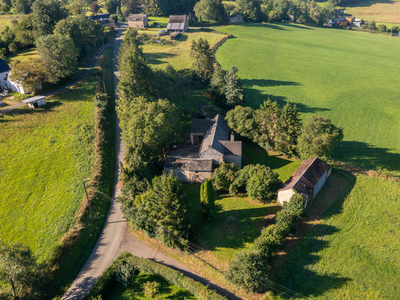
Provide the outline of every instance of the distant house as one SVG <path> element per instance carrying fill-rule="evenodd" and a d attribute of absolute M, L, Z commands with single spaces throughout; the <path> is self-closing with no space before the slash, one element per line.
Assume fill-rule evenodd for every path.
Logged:
<path fill-rule="evenodd" d="M 207 179 L 211 178 L 213 169 L 221 162 L 233 163 L 240 168 L 242 164 L 242 141 L 235 141 L 233 135 L 229 136 L 229 128 L 222 116 L 218 115 L 213 119 L 193 119 L 190 135 L 190 147 L 185 147 L 171 151 L 165 162 L 164 168 L 164 172 L 168 173 L 172 172 L 181 182 L 202 182 Z"/>
<path fill-rule="evenodd" d="M 2 59 L 0 59 L 0 85 L 2 89 L 7 86 L 8 75 L 9 75 L 11 69 L 10 68 L 6 62 Z"/>
<path fill-rule="evenodd" d="M 360 28 L 364 23 L 365 22 L 361 19 L 357 19 L 357 18 L 353 21 L 352 25 L 353 27 L 357 27 Z"/>
<path fill-rule="evenodd" d="M 90 17 L 92 20 L 104 26 L 110 23 L 111 23 L 110 16 L 110 14 L 106 13 L 100 13 L 102 14 L 95 15 Z"/>
<path fill-rule="evenodd" d="M 149 26 L 148 22 L 148 18 L 146 14 L 131 14 L 128 18 L 128 26 L 131 28 L 144 28 Z"/>
<path fill-rule="evenodd" d="M 290 199 L 296 192 L 302 195 L 306 201 L 306 205 L 314 199 L 321 189 L 330 175 L 331 173 L 331 167 L 325 163 L 317 157 L 305 160 L 301 164 L 292 175 L 290 178 L 278 192 L 278 203 L 283 204 L 290 201 Z"/>
<path fill-rule="evenodd" d="M 229 23 L 233 24 L 234 23 L 240 23 L 244 21 L 244 16 L 243 14 L 238 12 L 234 12 L 234 13 L 230 15 L 229 19 Z"/>
<path fill-rule="evenodd" d="M 169 21 L 167 26 L 167 30 L 170 32 L 183 32 L 187 31 L 189 26 L 188 21 L 188 19 L 186 15 L 172 15 L 169 17 Z"/>
<path fill-rule="evenodd" d="M 46 105 L 46 97 L 44 96 L 36 96 L 20 101 L 26 104 L 31 108 L 33 109 L 42 107 L 42 106 Z"/>
<path fill-rule="evenodd" d="M 326 26 L 331 27 L 335 26 L 338 26 L 345 27 L 349 25 L 349 24 L 346 18 L 331 18 L 328 22 L 323 25 Z"/>

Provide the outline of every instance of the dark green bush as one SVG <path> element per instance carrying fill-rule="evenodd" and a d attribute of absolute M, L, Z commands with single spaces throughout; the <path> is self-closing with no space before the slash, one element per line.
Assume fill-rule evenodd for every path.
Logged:
<path fill-rule="evenodd" d="M 211 180 L 207 180 L 201 184 L 200 191 L 200 200 L 202 209 L 203 217 L 206 219 L 211 219 L 214 217 L 215 213 L 215 201 L 213 192 L 213 188 Z"/>
<path fill-rule="evenodd" d="M 275 224 L 273 224 L 263 229 L 260 236 L 254 241 L 253 246 L 254 250 L 258 250 L 259 251 L 263 254 L 265 258 L 268 258 L 273 251 L 277 250 L 278 247 L 282 244 L 284 240 L 284 236 L 280 232 Z"/>
<path fill-rule="evenodd" d="M 234 181 L 236 177 L 237 171 L 239 170 L 237 166 L 236 166 L 232 163 L 228 163 L 222 162 L 219 167 L 214 171 L 211 179 L 212 179 L 214 189 L 218 191 L 229 191 L 229 187 Z"/>

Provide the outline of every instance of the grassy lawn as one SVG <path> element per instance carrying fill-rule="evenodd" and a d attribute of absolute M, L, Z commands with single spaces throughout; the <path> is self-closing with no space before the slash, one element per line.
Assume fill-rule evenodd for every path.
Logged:
<path fill-rule="evenodd" d="M 274 204 L 265 204 L 255 201 L 251 201 L 248 197 L 232 196 L 225 194 L 215 193 L 217 213 L 214 221 L 206 221 L 201 217 L 200 194 L 200 184 L 185 184 L 184 186 L 187 198 L 190 204 L 190 212 L 191 220 L 194 224 L 196 235 L 196 243 L 206 249 L 212 251 L 204 256 L 211 259 L 216 258 L 219 267 L 225 268 L 227 264 L 233 257 L 237 251 L 250 248 L 255 238 L 259 236 L 262 228 L 270 224 L 273 216 L 276 212 L 279 206 Z M 264 164 L 274 169 L 280 176 L 282 180 L 287 180 L 291 174 L 299 165 L 299 161 L 291 161 L 275 155 L 269 155 L 266 151 L 255 145 L 251 145 L 244 143 L 244 156 L 243 160 L 244 164 L 250 164 L 257 163 Z"/>
<path fill-rule="evenodd" d="M 118 284 L 112 291 L 104 300 L 128 300 L 132 299 L 139 300 L 150 300 L 155 299 L 146 297 L 144 293 L 144 289 L 142 285 L 148 282 L 158 282 L 160 285 L 159 295 L 161 299 L 180 300 L 186 299 L 187 300 L 193 300 L 197 299 L 191 293 L 176 286 L 171 284 L 162 277 L 158 275 L 150 275 L 141 273 L 134 281 L 134 287 L 130 288 L 124 288 L 122 285 Z"/>
<path fill-rule="evenodd" d="M 239 68 L 239 75 L 243 81 L 248 99 L 248 105 L 256 108 L 268 98 L 282 103 L 289 101 L 296 104 L 303 117 L 313 114 L 323 115 L 331 118 L 334 123 L 344 128 L 345 139 L 334 153 L 335 158 L 368 168 L 383 167 L 400 173 L 400 121 L 398 117 L 400 110 L 398 98 L 400 87 L 395 80 L 400 66 L 400 61 L 395 59 L 400 45 L 400 39 L 389 37 L 341 30 L 303 26 L 292 24 L 250 24 L 250 25 L 222 27 L 218 30 L 231 34 L 236 37 L 225 42 L 216 52 L 216 58 L 226 70 L 232 65 Z"/>
<path fill-rule="evenodd" d="M 352 179 L 335 176 L 328 186 L 316 200 L 314 205 L 319 205 L 318 201 L 328 201 L 333 200 L 334 204 L 327 210 L 322 219 L 313 229 L 309 231 L 304 239 L 292 252 L 280 275 L 280 283 L 291 289 L 303 294 L 306 298 L 325 299 L 398 299 L 399 291 L 398 280 L 400 276 L 400 246 L 398 237 L 400 233 L 400 207 L 399 203 L 400 187 L 398 183 L 362 175 L 358 175 Z"/>
<path fill-rule="evenodd" d="M 192 40 L 196 40 L 200 38 L 203 38 L 208 40 L 211 46 L 223 38 L 224 35 L 214 32 L 204 32 L 192 30 L 194 31 L 184 32 L 176 45 L 155 45 L 151 44 L 143 45 L 143 50 L 149 63 L 155 68 L 165 68 L 168 64 L 172 65 L 175 69 L 182 69 L 191 67 L 190 50 Z"/>
<path fill-rule="evenodd" d="M 70 91 L 48 100 L 48 104 L 44 108 L 33 111 L 26 108 L 17 110 L 11 115 L 5 115 L 0 120 L 0 178 L 0 238 L 10 241 L 18 241 L 30 246 L 41 261 L 48 256 L 73 223 L 75 214 L 81 203 L 83 195 L 82 180 L 90 175 L 93 158 L 93 138 L 94 114 L 93 95 L 97 83 L 94 75 L 89 80 Z"/>
<path fill-rule="evenodd" d="M 32 59 L 36 59 L 39 58 L 39 54 L 38 53 L 36 50 L 37 49 L 33 47 L 31 48 L 24 49 L 17 51 L 19 52 L 11 55 L 10 56 L 10 61 L 24 61 Z"/>
<path fill-rule="evenodd" d="M 12 26 L 12 21 L 14 20 L 18 21 L 22 19 L 23 17 L 23 15 L 1 15 L 0 18 L 0 32 L 2 32 L 7 26 L 11 28 Z"/>
<path fill-rule="evenodd" d="M 348 4 L 347 4 L 345 12 L 346 14 L 350 14 L 364 20 L 371 21 L 375 21 L 381 23 L 395 23 L 400 24 L 400 0 L 383 1 L 385 0 L 362 0 L 360 1 L 354 1 Z"/>

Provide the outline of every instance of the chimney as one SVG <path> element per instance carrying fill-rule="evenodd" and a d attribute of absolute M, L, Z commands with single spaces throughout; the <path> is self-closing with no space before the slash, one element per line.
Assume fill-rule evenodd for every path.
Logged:
<path fill-rule="evenodd" d="M 232 132 L 230 137 L 230 141 L 234 141 L 235 139 L 233 132 Z"/>

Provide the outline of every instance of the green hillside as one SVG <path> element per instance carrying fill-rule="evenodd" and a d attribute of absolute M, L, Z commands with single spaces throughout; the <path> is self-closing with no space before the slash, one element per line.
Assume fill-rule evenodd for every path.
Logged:
<path fill-rule="evenodd" d="M 335 152 L 336 158 L 369 168 L 383 167 L 400 172 L 400 104 L 399 100 L 400 86 L 397 81 L 400 62 L 396 57 L 400 48 L 400 39 L 396 38 L 342 30 L 309 27 L 292 24 L 253 24 L 249 25 L 221 27 L 219 30 L 236 36 L 223 44 L 216 53 L 217 60 L 226 69 L 232 65 L 237 66 L 245 87 L 249 105 L 256 108 L 267 98 L 280 102 L 289 101 L 296 104 L 304 117 L 313 114 L 329 116 L 334 123 L 344 128 L 345 140 Z"/>

